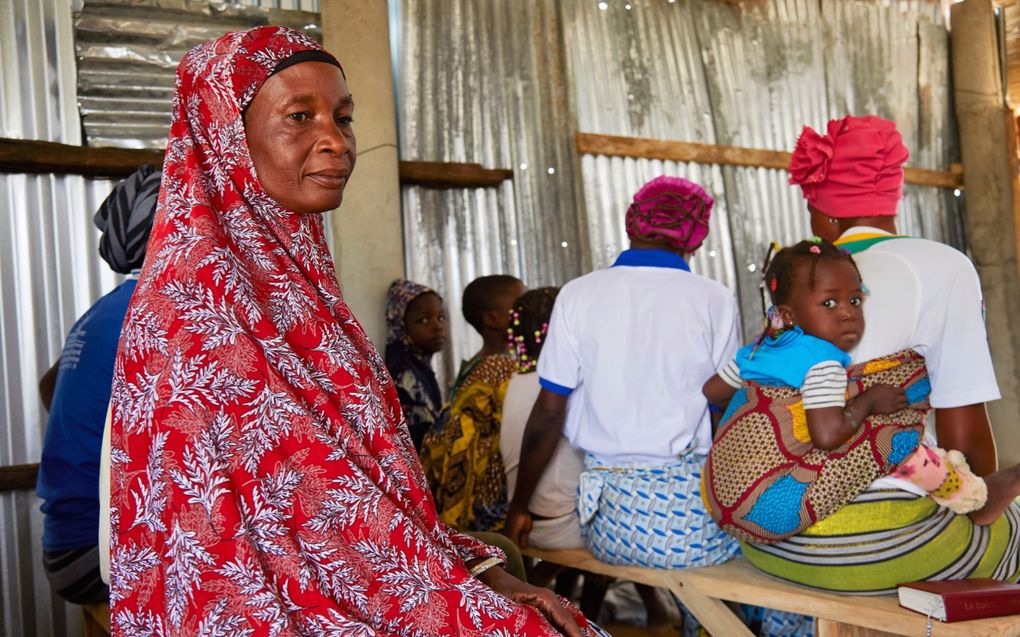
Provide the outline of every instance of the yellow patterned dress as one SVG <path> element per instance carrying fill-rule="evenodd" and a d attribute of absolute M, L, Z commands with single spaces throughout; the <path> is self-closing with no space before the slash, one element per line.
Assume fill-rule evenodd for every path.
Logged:
<path fill-rule="evenodd" d="M 448 415 L 440 427 L 426 434 L 421 453 L 422 464 L 433 493 L 441 520 L 460 531 L 498 531 L 503 527 L 508 504 L 505 473 L 499 447 L 502 407 L 508 383 L 516 368 L 514 359 L 506 355 L 490 355 L 466 363 L 453 391 Z"/>

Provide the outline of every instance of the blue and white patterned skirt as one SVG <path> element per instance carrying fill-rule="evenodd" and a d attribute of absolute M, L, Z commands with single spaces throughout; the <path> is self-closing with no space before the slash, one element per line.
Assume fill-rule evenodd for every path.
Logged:
<path fill-rule="evenodd" d="M 700 567 L 718 564 L 729 560 L 739 552 L 739 543 L 722 531 L 708 515 L 700 494 L 701 469 L 705 459 L 704 455 L 689 453 L 668 463 L 627 463 L 609 466 L 602 463 L 589 453 L 585 459 L 585 471 L 580 478 L 578 508 L 584 542 L 595 557 L 609 564 L 664 568 Z"/>

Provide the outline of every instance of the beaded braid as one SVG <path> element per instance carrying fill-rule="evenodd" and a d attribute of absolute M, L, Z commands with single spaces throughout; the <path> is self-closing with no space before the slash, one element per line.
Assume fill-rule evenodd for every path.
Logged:
<path fill-rule="evenodd" d="M 516 358 L 519 373 L 528 373 L 535 369 L 547 330 L 550 317 L 559 288 L 553 287 L 544 287 L 528 291 L 516 300 L 510 312 L 510 326 L 507 331 L 509 352 Z"/>

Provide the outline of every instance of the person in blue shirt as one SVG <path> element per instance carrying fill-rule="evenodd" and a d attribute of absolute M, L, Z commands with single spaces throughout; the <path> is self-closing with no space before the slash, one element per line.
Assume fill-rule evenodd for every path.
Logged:
<path fill-rule="evenodd" d="M 44 568 L 54 590 L 66 601 L 83 604 L 106 602 L 109 595 L 108 586 L 100 579 L 98 542 L 99 508 L 98 488 L 102 435 L 111 389 L 115 357 L 127 308 L 137 282 L 136 275 L 142 264 L 160 186 L 160 172 L 146 164 L 117 186 L 96 212 L 94 222 L 102 233 L 99 252 L 114 271 L 124 274 L 135 273 L 89 308 L 75 323 L 66 338 L 60 359 L 40 382 L 40 393 L 49 411 L 36 492 L 43 501 L 44 527 L 42 542 Z"/>

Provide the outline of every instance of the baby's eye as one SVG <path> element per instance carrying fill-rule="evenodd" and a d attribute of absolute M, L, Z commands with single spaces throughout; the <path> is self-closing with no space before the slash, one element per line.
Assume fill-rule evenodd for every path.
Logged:
<path fill-rule="evenodd" d="M 822 302 L 822 305 L 828 308 L 834 308 L 836 305 L 836 301 L 833 299 L 826 299 L 826 300 Z"/>
<path fill-rule="evenodd" d="M 862 303 L 862 298 L 858 296 L 853 296 L 850 300 L 850 304 L 853 306 L 860 306 Z"/>
<path fill-rule="evenodd" d="M 439 322 L 441 323 L 445 323 L 447 319 L 446 315 L 440 315 L 438 318 Z"/>

